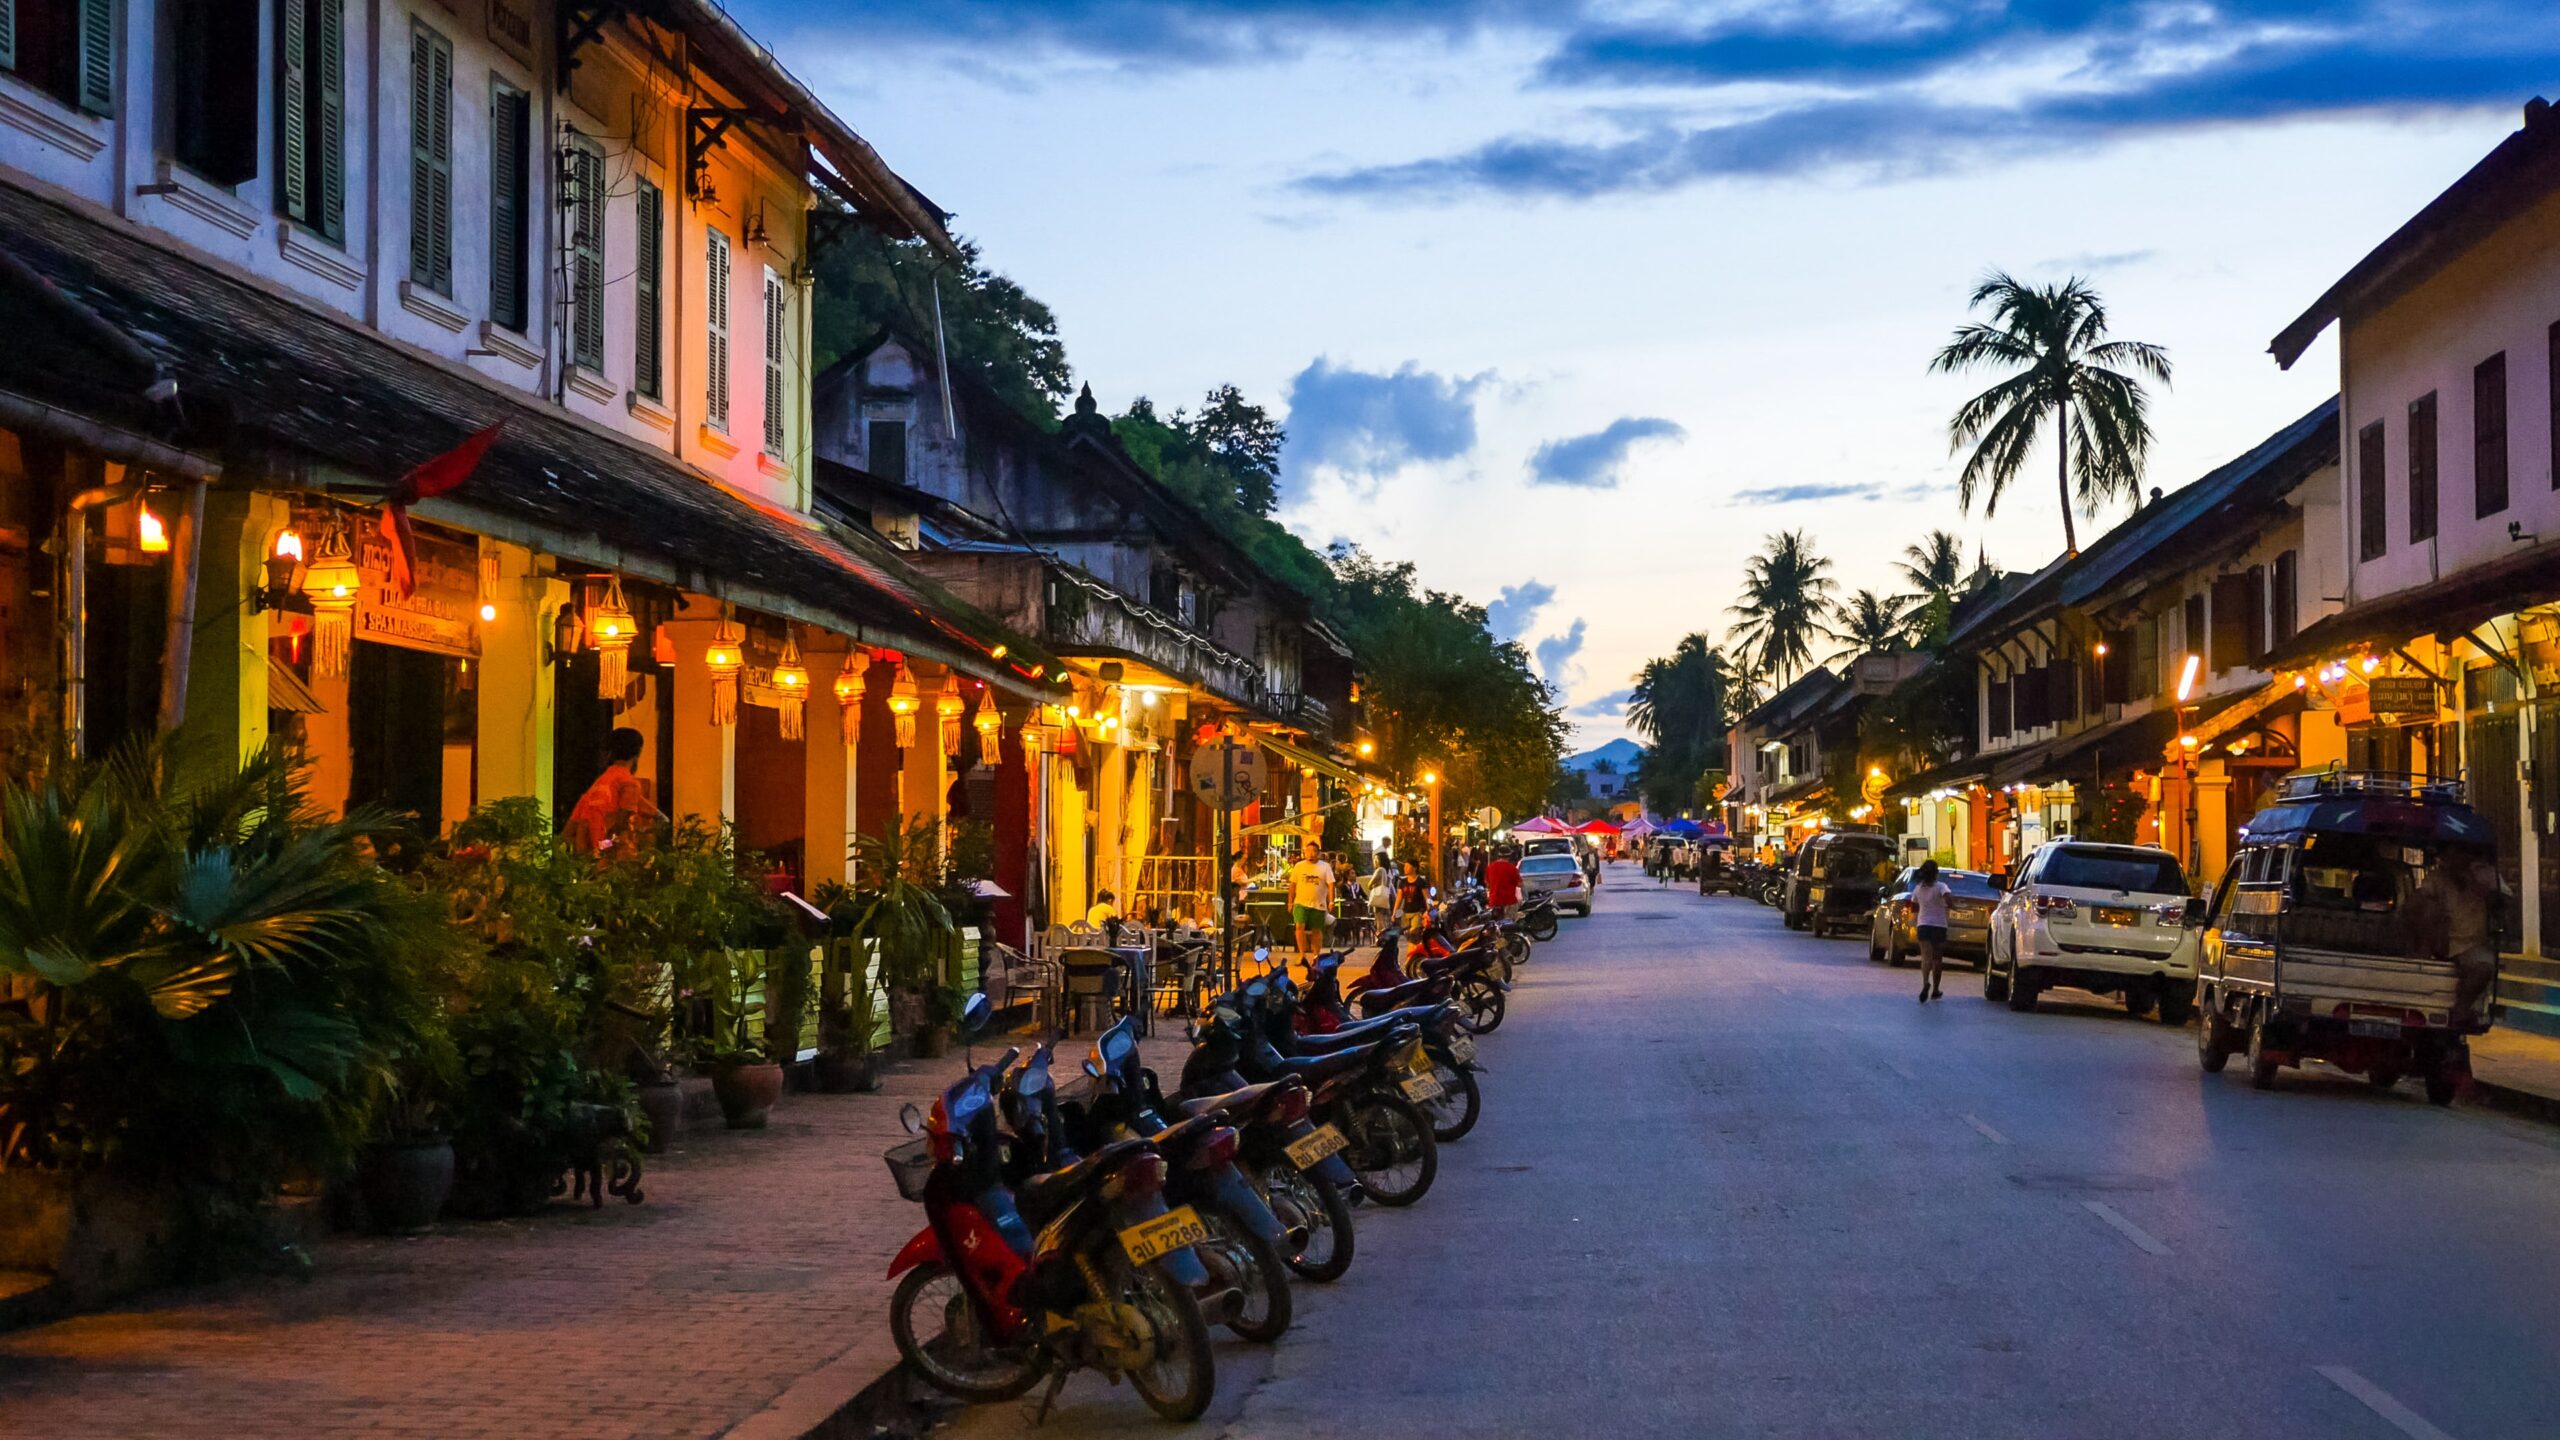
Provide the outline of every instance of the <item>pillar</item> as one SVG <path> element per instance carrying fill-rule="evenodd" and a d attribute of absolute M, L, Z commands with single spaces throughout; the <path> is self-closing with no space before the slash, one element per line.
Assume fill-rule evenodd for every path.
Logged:
<path fill-rule="evenodd" d="M 481 623 L 477 701 L 476 790 L 479 803 L 530 794 L 548 807 L 554 795 L 554 719 L 556 668 L 547 658 L 548 638 L 559 610 L 571 602 L 568 583 L 543 573 L 539 558 L 523 547 L 500 544 L 496 548 L 499 566 L 495 620 Z"/>
<path fill-rule="evenodd" d="M 1966 799 L 1966 868 L 1986 872 L 1993 868 L 1990 841 L 1989 793 L 1984 786 L 1977 784 L 1968 788 Z"/>
<path fill-rule="evenodd" d="M 2196 779 L 2192 880 L 2199 891 L 2217 882 L 2228 864 L 2230 828 L 2228 813 L 2230 778 L 2224 765 L 2218 762 Z"/>
<path fill-rule="evenodd" d="M 1092 904 L 1088 886 L 1090 819 L 1088 797 L 1080 779 L 1076 756 L 1050 755 L 1044 758 L 1050 832 L 1051 883 L 1048 888 L 1052 924 L 1081 920 Z M 1078 736 L 1080 755 L 1091 742 Z"/>
<path fill-rule="evenodd" d="M 674 793 L 667 813 L 679 819 L 692 814 L 712 823 L 730 822 L 735 816 L 735 725 L 714 724 L 712 718 L 712 677 L 705 660 L 717 619 L 706 617 L 666 622 L 675 646 L 673 715 L 668 738 L 673 748 Z M 708 602 L 694 601 L 688 606 L 709 609 Z"/>
<path fill-rule="evenodd" d="M 812 890 L 825 882 L 849 883 L 850 853 L 858 811 L 856 745 L 846 742 L 841 706 L 831 688 L 846 662 L 867 663 L 863 657 L 811 653 L 805 658 L 812 678 L 806 710 L 804 840 L 806 881 Z"/>
<path fill-rule="evenodd" d="M 174 742 L 178 770 L 189 777 L 207 780 L 236 769 L 241 760 L 268 743 L 270 612 L 251 613 L 251 597 L 264 583 L 264 564 L 275 536 L 286 525 L 290 507 L 283 495 L 213 487 L 206 494 L 188 695 L 182 730 Z"/>
<path fill-rule="evenodd" d="M 901 670 L 899 660 L 875 658 L 864 672 L 857 742 L 854 758 L 857 830 L 862 835 L 878 836 L 892 825 L 899 815 L 899 754 L 889 696 Z"/>
<path fill-rule="evenodd" d="M 903 757 L 899 811 L 910 822 L 941 822 L 948 783 L 948 759 L 942 745 L 937 701 L 952 678 L 947 666 L 911 659 L 907 662 L 914 672 L 919 708 L 915 718 L 916 738 Z"/>
<path fill-rule="evenodd" d="M 994 905 L 998 940 L 1017 947 L 1027 944 L 1027 903 L 1036 848 L 1033 843 L 1029 769 L 1023 747 L 1023 728 L 1030 712 L 1028 705 L 1008 704 L 999 709 L 1002 726 L 996 760 L 992 821 L 994 856 L 994 882 L 1008 896 Z M 994 703 L 992 694 L 981 703 Z"/>
<path fill-rule="evenodd" d="M 1135 913 L 1128 883 L 1135 878 L 1126 862 L 1127 761 L 1113 731 L 1113 739 L 1087 742 L 1094 744 L 1095 792 L 1093 799 L 1096 889 L 1114 889 L 1123 913 Z"/>

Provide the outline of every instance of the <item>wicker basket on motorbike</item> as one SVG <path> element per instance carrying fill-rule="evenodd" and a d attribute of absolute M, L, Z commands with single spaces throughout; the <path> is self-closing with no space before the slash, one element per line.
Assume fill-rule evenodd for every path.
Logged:
<path fill-rule="evenodd" d="M 926 1186 L 934 1168 L 934 1162 L 926 1137 L 917 1137 L 894 1146 L 883 1153 L 901 1197 L 909 1202 L 920 1202 L 925 1198 Z"/>

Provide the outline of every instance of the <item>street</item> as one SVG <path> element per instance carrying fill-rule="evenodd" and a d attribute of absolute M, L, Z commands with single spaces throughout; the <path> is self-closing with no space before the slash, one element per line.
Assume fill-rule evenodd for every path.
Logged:
<path fill-rule="evenodd" d="M 2499 1115 L 2430 1109 L 2411 1085 L 2385 1097 L 2342 1075 L 2287 1075 L 2271 1094 L 2197 1071 L 2192 1032 L 2126 1018 L 2119 1007 L 2062 990 L 2029 1017 L 1983 1002 L 1974 971 L 1950 966 L 1943 1003 L 1916 1005 L 1917 973 L 1869 964 L 1864 944 L 1786 933 L 1772 909 L 1655 884 L 1616 864 L 1590 921 L 1571 921 L 1522 974 L 1505 1028 L 1484 1043 L 1486 1115 L 1476 1134 L 1444 1150 L 1437 1188 L 1411 1211 L 1362 1211 L 1358 1263 L 1335 1287 L 1301 1286 L 1296 1330 L 1269 1351 L 1220 1337 L 1218 1397 L 1201 1433 L 1234 1436 L 2124 1436 L 2527 1437 L 2560 1434 L 2560 1133 Z M 1086 1374 L 1071 1381 L 1041 1434 L 1120 1436 L 1153 1424 L 1135 1398 Z M 1021 1405 L 971 1410 L 945 1432 L 971 1438 L 1024 1432 Z"/>

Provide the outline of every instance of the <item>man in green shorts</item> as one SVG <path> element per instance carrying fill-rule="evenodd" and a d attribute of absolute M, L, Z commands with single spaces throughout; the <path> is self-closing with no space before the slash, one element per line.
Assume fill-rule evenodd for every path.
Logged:
<path fill-rule="evenodd" d="M 1313 956 L 1321 945 L 1326 932 L 1331 900 L 1330 885 L 1325 868 L 1320 862 L 1316 845 L 1311 842 L 1304 846 L 1300 857 L 1286 873 L 1297 949 L 1302 957 Z"/>

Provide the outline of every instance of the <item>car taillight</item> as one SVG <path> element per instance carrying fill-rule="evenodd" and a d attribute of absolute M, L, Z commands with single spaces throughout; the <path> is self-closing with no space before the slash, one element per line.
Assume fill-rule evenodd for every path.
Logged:
<path fill-rule="evenodd" d="M 1160 1155 L 1150 1152 L 1133 1158 L 1125 1164 L 1104 1184 L 1106 1198 L 1137 1197 L 1141 1198 L 1161 1193 L 1166 1175 L 1166 1165 Z"/>
<path fill-rule="evenodd" d="M 1221 1126 L 1210 1131 L 1208 1135 L 1193 1151 L 1188 1161 L 1190 1168 L 1201 1170 L 1212 1170 L 1231 1162 L 1236 1154 L 1238 1143 L 1237 1133 L 1233 1128 Z"/>
<path fill-rule="evenodd" d="M 2158 926 L 2177 928 L 2185 925 L 2188 902 L 2184 900 L 2163 903 L 2154 907 L 2155 922 Z"/>
<path fill-rule="evenodd" d="M 2078 914 L 2077 904 L 2069 898 L 2054 896 L 2036 896 L 2035 909 L 2039 915 L 2053 918 L 2076 919 Z"/>

